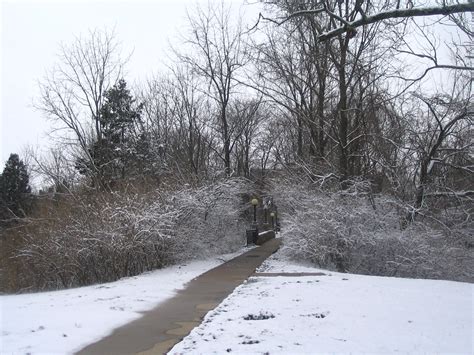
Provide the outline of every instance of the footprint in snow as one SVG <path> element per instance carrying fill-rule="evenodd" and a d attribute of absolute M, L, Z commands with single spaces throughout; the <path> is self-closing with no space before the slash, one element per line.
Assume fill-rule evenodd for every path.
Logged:
<path fill-rule="evenodd" d="M 325 312 L 321 313 L 317 313 L 307 314 L 300 315 L 300 317 L 313 317 L 319 319 L 323 319 L 328 316 L 329 312 Z"/>
<path fill-rule="evenodd" d="M 41 331 L 45 329 L 45 327 L 44 326 L 40 326 L 35 330 L 31 330 L 32 333 L 33 331 L 33 333 L 37 331 Z"/>
<path fill-rule="evenodd" d="M 110 307 L 111 310 L 114 310 L 125 311 L 125 308 L 123 307 Z"/>
<path fill-rule="evenodd" d="M 246 320 L 266 320 L 271 319 L 276 317 L 272 314 L 267 312 L 262 313 L 261 311 L 258 315 L 252 314 L 248 314 L 247 316 L 243 317 L 245 321 Z"/>

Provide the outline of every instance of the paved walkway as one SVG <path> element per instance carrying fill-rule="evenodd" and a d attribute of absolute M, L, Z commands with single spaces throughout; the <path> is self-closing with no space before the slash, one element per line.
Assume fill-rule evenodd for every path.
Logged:
<path fill-rule="evenodd" d="M 189 333 L 195 326 L 199 325 L 207 312 L 213 309 L 220 303 L 251 275 L 255 272 L 256 268 L 260 266 L 266 258 L 278 250 L 280 243 L 280 239 L 272 239 L 264 244 L 241 255 L 201 275 L 193 280 L 173 298 L 164 302 L 138 319 L 117 329 L 109 336 L 82 349 L 78 354 L 164 354 Z"/>

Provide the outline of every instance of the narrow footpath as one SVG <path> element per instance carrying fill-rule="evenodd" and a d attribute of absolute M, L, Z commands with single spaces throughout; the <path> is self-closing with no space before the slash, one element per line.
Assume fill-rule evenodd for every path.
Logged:
<path fill-rule="evenodd" d="M 117 329 L 110 335 L 97 342 L 86 347 L 77 353 L 81 354 L 164 354 L 189 334 L 192 329 L 200 324 L 206 313 L 213 309 L 227 297 L 238 286 L 254 273 L 264 260 L 277 251 L 280 245 L 280 239 L 271 239 L 271 240 L 201 275 L 189 282 L 186 288 L 178 292 L 176 296 L 161 304 L 154 309 L 145 313 L 138 319 Z"/>

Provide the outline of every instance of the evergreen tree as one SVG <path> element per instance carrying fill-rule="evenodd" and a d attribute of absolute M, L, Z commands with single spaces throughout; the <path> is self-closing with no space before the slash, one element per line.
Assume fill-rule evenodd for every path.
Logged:
<path fill-rule="evenodd" d="M 90 173 L 102 186 L 109 187 L 116 181 L 133 175 L 136 166 L 137 152 L 137 144 L 143 145 L 136 131 L 140 125 L 142 105 L 135 105 L 135 100 L 127 88 L 125 80 L 122 79 L 105 93 L 105 101 L 100 112 L 100 133 L 96 141 L 92 146 L 89 151 L 93 167 L 83 161 L 78 162 L 79 171 L 84 174 Z"/>
<path fill-rule="evenodd" d="M 0 212 L 1 218 L 5 218 L 12 217 L 12 213 L 16 216 L 24 216 L 27 203 L 31 190 L 29 183 L 29 176 L 25 165 L 17 154 L 11 154 L 0 177 Z"/>

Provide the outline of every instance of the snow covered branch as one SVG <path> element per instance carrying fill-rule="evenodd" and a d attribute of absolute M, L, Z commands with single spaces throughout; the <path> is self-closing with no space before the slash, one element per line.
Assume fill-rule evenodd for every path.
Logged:
<path fill-rule="evenodd" d="M 444 192 L 431 192 L 426 194 L 426 196 L 435 197 L 448 197 L 465 198 L 469 197 L 474 196 L 474 191 L 448 191 Z"/>
<path fill-rule="evenodd" d="M 324 13 L 340 22 L 340 26 L 319 35 L 319 41 L 325 41 L 347 32 L 352 31 L 359 27 L 390 19 L 441 15 L 444 16 L 460 13 L 470 12 L 474 11 L 474 2 L 465 3 L 441 6 L 401 9 L 397 9 L 381 12 L 368 16 L 361 9 L 357 10 L 361 17 L 356 20 L 349 22 L 341 18 L 329 10 L 324 4 L 319 8 L 306 10 L 296 11 L 290 14 L 280 21 L 272 20 L 260 15 L 261 19 L 268 20 L 279 25 L 283 24 L 291 19 L 306 16 L 313 16 L 319 14 Z"/>
<path fill-rule="evenodd" d="M 457 13 L 461 13 L 474 11 L 474 2 L 470 2 L 468 3 L 449 5 L 438 7 L 429 7 L 405 9 L 399 9 L 381 12 L 371 16 L 363 16 L 359 19 L 348 23 L 342 26 L 325 33 L 322 33 L 319 37 L 320 41 L 324 41 L 359 27 L 375 23 L 380 21 L 397 18 L 402 18 L 426 16 L 442 15 L 445 16 Z M 299 16 L 295 12 L 292 17 Z"/>

